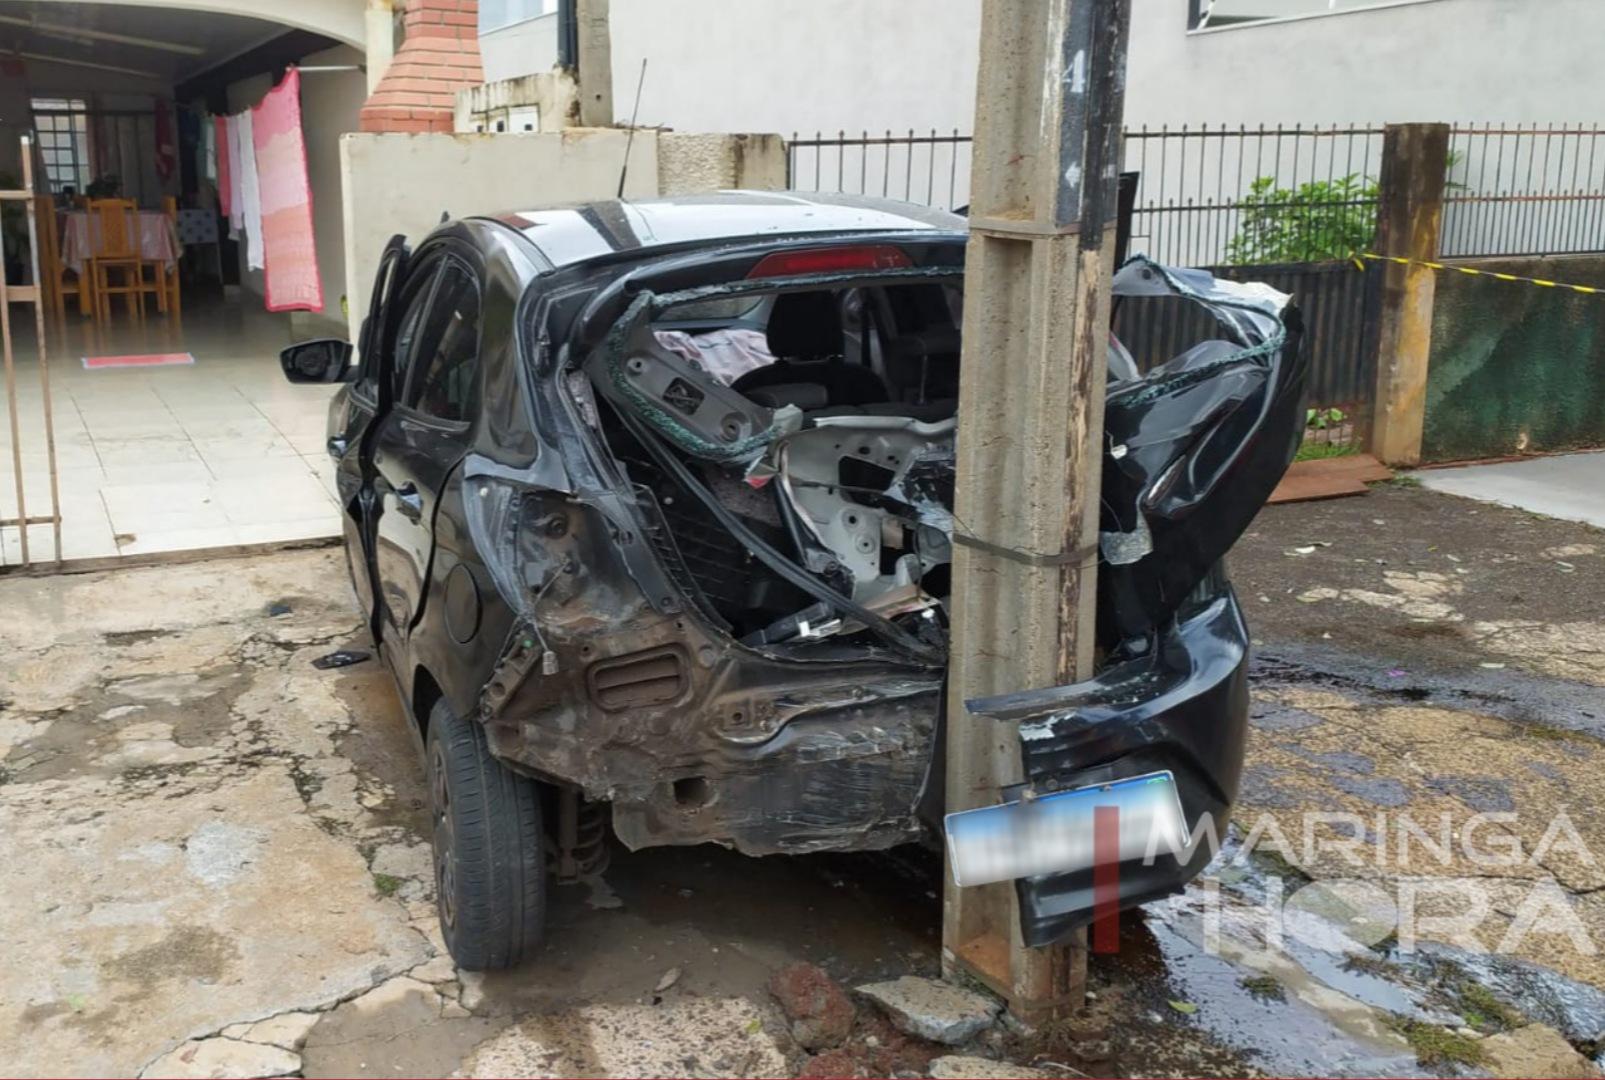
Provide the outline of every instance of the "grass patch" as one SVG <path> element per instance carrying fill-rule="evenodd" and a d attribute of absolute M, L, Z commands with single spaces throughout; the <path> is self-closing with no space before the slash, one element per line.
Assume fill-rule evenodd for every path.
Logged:
<path fill-rule="evenodd" d="M 1394 964 L 1380 956 L 1369 953 L 1354 953 L 1347 956 L 1340 965 L 1344 971 L 1362 974 L 1384 979 L 1390 979 L 1396 975 L 1398 969 Z"/>
<path fill-rule="evenodd" d="M 397 892 L 404 882 L 402 878 L 388 874 L 374 872 L 372 876 L 376 892 L 382 897 L 391 897 Z"/>
<path fill-rule="evenodd" d="M 1512 732 L 1517 736 L 1531 738 L 1538 741 L 1565 743 L 1579 743 L 1600 742 L 1599 738 L 1591 733 L 1558 727 L 1538 721 L 1525 720 L 1520 722 L 1511 721 Z"/>
<path fill-rule="evenodd" d="M 1459 1034 L 1449 1029 L 1394 1014 L 1384 1022 L 1403 1037 L 1415 1053 L 1419 1064 L 1427 1068 L 1439 1068 L 1452 1065 L 1478 1066 L 1486 1063 L 1486 1054 L 1476 1038 Z"/>
<path fill-rule="evenodd" d="M 1353 455 L 1359 451 L 1353 444 L 1306 440 L 1301 443 L 1295 455 L 1295 461 L 1319 460 Z"/>
<path fill-rule="evenodd" d="M 1376 486 L 1399 488 L 1422 488 L 1422 481 L 1414 474 L 1398 474 L 1388 479 L 1376 482 Z"/>
<path fill-rule="evenodd" d="M 1239 985 L 1255 998 L 1264 1001 L 1286 1001 L 1285 987 L 1274 977 L 1269 975 L 1246 976 L 1239 980 Z"/>
<path fill-rule="evenodd" d="M 1491 1034 L 1509 1030 L 1525 1023 L 1525 1018 L 1498 998 L 1487 988 L 1476 982 L 1465 981 L 1458 984 L 1455 991 L 1457 1009 L 1470 1027 L 1482 1032 Z"/>

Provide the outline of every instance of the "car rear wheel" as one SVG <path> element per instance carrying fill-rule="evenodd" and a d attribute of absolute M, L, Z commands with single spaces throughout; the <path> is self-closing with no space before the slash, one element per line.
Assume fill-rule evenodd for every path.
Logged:
<path fill-rule="evenodd" d="M 490 754 L 481 724 L 458 718 L 443 699 L 431 711 L 425 747 L 432 808 L 436 895 L 443 937 L 457 966 L 476 971 L 510 968 L 532 953 L 540 941 L 545 914 L 546 884 L 537 783 L 506 768 Z"/>

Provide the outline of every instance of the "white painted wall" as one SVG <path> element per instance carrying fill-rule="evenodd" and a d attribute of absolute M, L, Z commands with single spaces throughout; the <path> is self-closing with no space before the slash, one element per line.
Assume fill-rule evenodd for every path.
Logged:
<path fill-rule="evenodd" d="M 557 61 L 556 15 L 553 13 L 526 20 L 480 35 L 482 68 L 487 83 L 550 71 Z"/>
<path fill-rule="evenodd" d="M 692 131 L 776 131 L 788 137 L 795 131 L 960 128 L 968 134 L 973 118 L 980 2 L 971 0 L 611 0 L 615 114 L 628 118 L 643 57 L 649 60 L 639 122 Z"/>
<path fill-rule="evenodd" d="M 572 129 L 561 133 L 348 134 L 339 141 L 345 192 L 344 219 L 346 246 L 353 256 L 347 268 L 352 341 L 366 315 L 376 265 L 386 243 L 398 232 L 415 245 L 441 221 L 441 215 L 468 216 L 614 197 L 628 146 L 627 198 L 644 198 L 728 188 L 779 189 L 785 182 L 784 146 L 777 137 L 637 132 L 632 142 L 624 130 Z M 384 198 L 370 197 L 376 191 L 387 192 Z"/>
<path fill-rule="evenodd" d="M 1419 120 L 1594 121 L 1605 98 L 1605 65 L 1599 64 L 1596 45 L 1605 39 L 1605 1 L 1584 0 L 1432 0 L 1187 33 L 1188 0 L 1134 0 L 1126 115 L 1129 124 L 1352 123 Z M 896 131 L 972 131 L 980 0 L 612 0 L 615 110 L 627 118 L 642 58 L 649 58 L 640 122 L 695 131 Z M 549 16 L 485 36 L 487 78 L 498 79 L 546 70 L 555 52 L 555 20 Z M 517 34 L 552 36 L 540 45 L 510 45 Z"/>
<path fill-rule="evenodd" d="M 346 289 L 351 297 L 349 328 L 353 342 L 367 310 L 378 259 L 391 236 L 400 233 L 415 245 L 440 222 L 442 213 L 465 216 L 611 196 L 616 187 L 628 133 L 609 129 L 557 134 L 453 134 L 353 133 L 339 140 L 345 196 L 343 211 L 345 246 L 353 255 L 346 269 Z M 642 131 L 631 146 L 626 195 L 650 198 L 659 192 L 656 133 Z"/>
<path fill-rule="evenodd" d="M 341 301 L 346 292 L 342 180 L 339 143 L 342 135 L 357 130 L 359 113 L 367 95 L 366 79 L 361 71 L 304 73 L 301 77 L 303 136 L 307 145 L 309 183 L 312 191 L 313 223 L 324 302 L 321 321 L 329 331 L 340 332 L 346 324 Z M 303 66 L 333 65 L 338 66 L 361 63 L 362 55 L 356 48 L 344 45 L 305 57 Z"/>
<path fill-rule="evenodd" d="M 1128 78 L 1127 121 L 1132 124 L 1347 123 L 1427 121 L 1571 122 L 1598 121 L 1605 101 L 1605 69 L 1598 61 L 1596 44 L 1605 40 L 1605 4 L 1595 0 L 1436 0 L 1186 33 L 1187 0 L 1138 0 L 1134 7 Z"/>

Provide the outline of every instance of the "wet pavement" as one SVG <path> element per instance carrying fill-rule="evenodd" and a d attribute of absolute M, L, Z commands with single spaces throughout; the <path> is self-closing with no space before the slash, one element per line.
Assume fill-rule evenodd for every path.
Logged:
<path fill-rule="evenodd" d="M 806 960 L 846 986 L 937 970 L 939 865 L 924 852 L 751 860 L 714 848 L 617 852 L 599 880 L 554 889 L 548 945 L 524 970 L 485 977 L 457 972 L 443 952 L 433 912 L 421 768 L 389 678 L 376 662 L 319 672 L 311 660 L 362 641 L 338 551 L 325 550 L 56 578 L 0 577 L 0 853 L 11 873 L 0 903 L 0 1050 L 8 1073 L 89 1075 L 780 1075 L 923 1074 L 933 1049 L 899 1042 L 901 1058 L 873 1057 L 897 1037 L 860 1004 L 852 1057 L 809 1059 L 768 991 L 776 971 Z M 1568 1075 L 1586 1067 L 1605 1031 L 1604 817 L 1593 794 L 1605 746 L 1605 533 L 1399 485 L 1358 499 L 1267 508 L 1230 560 L 1256 642 L 1251 740 L 1241 799 L 1211 870 L 1183 895 L 1122 917 L 1119 953 L 1093 956 L 1090 1011 L 1071 1028 L 992 1029 L 968 1051 L 1034 1064 L 1048 1075 L 1238 1075 L 1509 1074 Z"/>

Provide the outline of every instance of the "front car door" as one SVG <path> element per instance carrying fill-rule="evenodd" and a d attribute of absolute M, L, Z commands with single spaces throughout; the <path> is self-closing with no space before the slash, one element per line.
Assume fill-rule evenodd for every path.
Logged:
<path fill-rule="evenodd" d="M 402 328 L 409 338 L 404 379 L 395 407 L 379 423 L 375 439 L 373 467 L 374 489 L 379 509 L 375 544 L 377 577 L 383 613 L 381 630 L 385 638 L 400 644 L 421 615 L 432 554 L 435 510 L 447 477 L 469 448 L 479 386 L 480 284 L 471 251 L 456 251 L 441 258 L 439 270 L 414 326 Z"/>
<path fill-rule="evenodd" d="M 397 235 L 389 241 L 380 259 L 369 310 L 360 330 L 357 353 L 359 366 L 354 380 L 338 392 L 331 407 L 326 448 L 335 463 L 335 485 L 342 512 L 342 527 L 349 572 L 361 611 L 377 635 L 371 552 L 369 543 L 373 514 L 370 490 L 364 477 L 365 445 L 376 417 L 389 407 L 388 387 L 382 374 L 388 367 L 388 355 L 392 345 L 392 317 L 397 313 L 396 299 L 407 272 L 410 253 L 404 237 Z"/>

